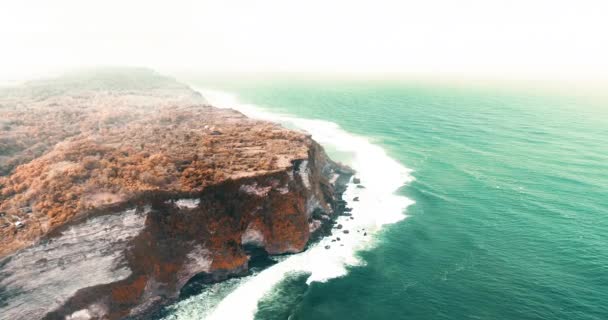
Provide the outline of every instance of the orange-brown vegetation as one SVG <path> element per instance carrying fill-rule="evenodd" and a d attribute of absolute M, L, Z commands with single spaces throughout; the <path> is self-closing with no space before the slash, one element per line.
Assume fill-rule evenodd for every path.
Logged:
<path fill-rule="evenodd" d="M 168 97 L 153 90 L 120 92 L 108 91 L 80 91 L 74 94 L 34 98 L 22 95 L 0 97 L 0 117 L 3 125 L 0 138 L 0 211 L 5 214 L 0 223 L 0 256 L 30 243 L 39 237 L 83 212 L 122 202 L 143 192 L 158 190 L 182 193 L 198 193 L 208 186 L 232 178 L 240 178 L 281 170 L 291 165 L 291 160 L 305 158 L 310 142 L 309 136 L 266 122 L 252 120 L 233 110 L 210 107 L 188 90 L 181 89 Z M 14 224 L 20 220 L 25 224 L 20 229 Z"/>

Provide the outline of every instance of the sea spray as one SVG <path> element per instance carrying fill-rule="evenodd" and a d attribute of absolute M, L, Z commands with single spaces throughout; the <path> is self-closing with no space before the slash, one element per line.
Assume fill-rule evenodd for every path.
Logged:
<path fill-rule="evenodd" d="M 212 105 L 222 108 L 232 108 L 252 118 L 278 122 L 288 127 L 307 131 L 318 142 L 327 148 L 352 155 L 346 163 L 357 171 L 357 178 L 361 179 L 361 184 L 350 183 L 343 197 L 353 209 L 351 217 L 339 217 L 336 222 L 343 228 L 334 230 L 333 235 L 323 239 L 304 252 L 285 257 L 272 266 L 252 276 L 239 279 L 237 285 L 234 281 L 227 285 L 217 284 L 209 289 L 221 292 L 214 294 L 205 291 L 199 295 L 180 302 L 171 307 L 168 319 L 254 319 L 258 303 L 265 296 L 272 294 L 272 289 L 289 275 L 295 273 L 304 273 L 309 275 L 306 282 L 321 281 L 343 276 L 347 273 L 346 267 L 363 264 L 355 252 L 372 247 L 374 233 L 386 224 L 393 223 L 405 218 L 404 209 L 413 203 L 410 199 L 394 194 L 401 186 L 412 181 L 411 170 L 386 155 L 383 149 L 371 143 L 365 138 L 353 135 L 341 129 L 337 124 L 327 121 L 297 118 L 268 112 L 255 105 L 240 103 L 235 95 L 213 90 L 199 90 Z M 351 200 L 358 197 L 358 201 Z"/>

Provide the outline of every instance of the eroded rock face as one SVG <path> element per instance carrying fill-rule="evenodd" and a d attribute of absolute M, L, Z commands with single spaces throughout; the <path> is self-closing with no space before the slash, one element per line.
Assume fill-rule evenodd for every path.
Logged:
<path fill-rule="evenodd" d="M 116 282 L 128 278 L 131 274 L 131 270 L 124 260 L 123 253 L 133 239 L 145 229 L 146 212 L 138 212 L 133 209 L 88 219 L 87 223 L 77 224 L 69 227 L 59 236 L 44 241 L 37 245 L 25 249 L 3 261 L 0 271 L 0 285 L 4 290 L 1 295 L 7 297 L 6 306 L 2 306 L 2 317 L 9 319 L 40 319 L 49 311 L 59 307 L 82 288 Z"/>
<path fill-rule="evenodd" d="M 150 74 L 145 89 L 134 84 L 126 91 L 108 87 L 104 83 L 122 75 L 93 81 L 97 85 L 38 98 L 20 91 L 0 100 L 0 118 L 12 121 L 2 138 L 6 145 L 20 145 L 22 149 L 3 149 L 3 175 L 0 179 L 0 225 L 7 225 L 0 232 L 0 314 L 11 319 L 118 319 L 129 316 L 143 317 L 154 308 L 178 296 L 180 290 L 193 276 L 202 274 L 205 281 L 218 281 L 248 272 L 249 247 L 272 254 L 301 252 L 314 235 L 323 232 L 343 207 L 341 199 L 343 183 L 353 172 L 330 160 L 319 145 L 306 134 L 285 129 L 272 123 L 251 120 L 232 110 L 213 108 L 188 88 L 167 80 L 152 81 L 156 75 Z M 59 134 L 57 122 L 78 121 L 79 127 L 67 123 L 68 132 Z M 45 133 L 25 139 L 24 131 Z M 24 154 L 33 148 L 40 154 Z M 104 113 L 109 118 L 97 118 Z"/>

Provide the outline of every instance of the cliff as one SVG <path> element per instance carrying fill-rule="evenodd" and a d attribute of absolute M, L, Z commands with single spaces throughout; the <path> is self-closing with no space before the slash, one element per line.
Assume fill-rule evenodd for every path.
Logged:
<path fill-rule="evenodd" d="M 0 91 L 0 255 L 0 309 L 1 319 L 120 319 L 128 316 L 141 317 L 154 308 L 178 296 L 181 288 L 195 275 L 211 282 L 246 273 L 252 254 L 280 254 L 301 252 L 313 236 L 332 226 L 332 220 L 343 208 L 341 192 L 352 171 L 328 159 L 321 147 L 307 134 L 286 129 L 273 123 L 249 119 L 235 110 L 210 107 L 199 94 L 173 80 L 144 69 L 97 71 L 94 76 L 72 75 L 53 80 L 28 83 L 21 87 Z"/>

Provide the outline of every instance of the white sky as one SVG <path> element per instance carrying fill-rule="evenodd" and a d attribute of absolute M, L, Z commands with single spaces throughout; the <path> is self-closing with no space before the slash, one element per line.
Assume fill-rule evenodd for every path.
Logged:
<path fill-rule="evenodd" d="M 425 73 L 476 74 L 498 76 L 525 75 L 606 77 L 608 73 L 608 0 L 419 0 L 415 1 L 363 0 L 235 0 L 199 1 L 55 0 L 0 0 L 0 78 L 8 78 L 44 70 L 77 66 L 104 65 L 139 65 L 165 70 L 198 70 L 206 72 L 274 72 Z"/>

